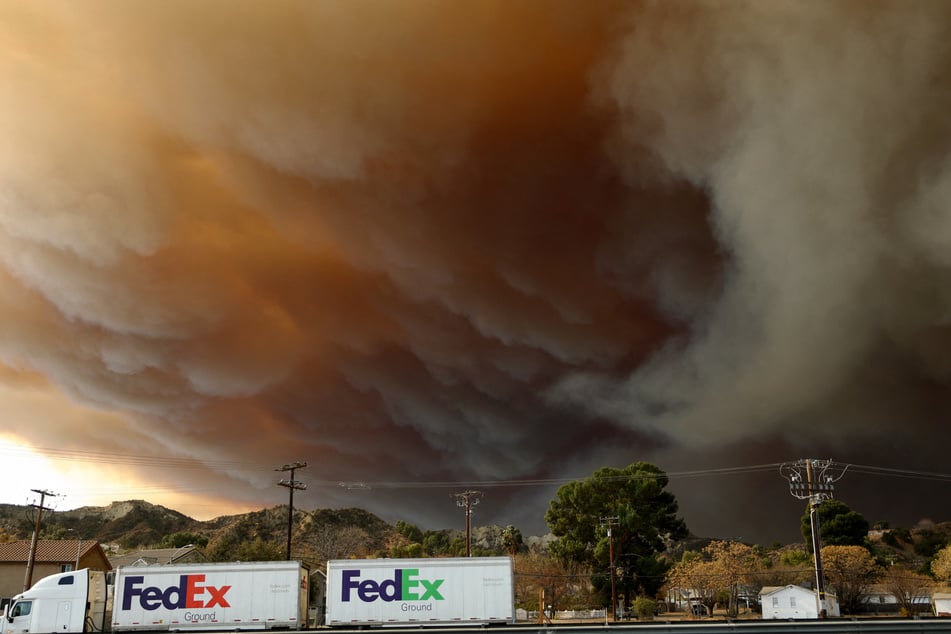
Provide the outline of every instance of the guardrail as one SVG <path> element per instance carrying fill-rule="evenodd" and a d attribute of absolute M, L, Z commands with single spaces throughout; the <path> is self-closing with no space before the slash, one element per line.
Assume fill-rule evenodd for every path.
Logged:
<path fill-rule="evenodd" d="M 916 619 L 890 618 L 860 619 L 837 618 L 824 620 L 777 621 L 767 620 L 763 621 L 745 620 L 741 621 L 667 622 L 660 620 L 619 624 L 551 625 L 538 625 L 534 624 L 487 628 L 483 627 L 417 628 L 425 630 L 426 634 L 460 634 L 474 632 L 497 634 L 526 634 L 532 632 L 536 634 L 605 634 L 608 630 L 615 634 L 823 634 L 882 634 L 951 633 L 951 619 L 931 618 Z M 359 630 L 335 630 L 342 633 Z"/>

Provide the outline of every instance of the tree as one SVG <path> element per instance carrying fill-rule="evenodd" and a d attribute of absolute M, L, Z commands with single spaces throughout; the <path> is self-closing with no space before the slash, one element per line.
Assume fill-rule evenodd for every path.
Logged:
<path fill-rule="evenodd" d="M 272 561 L 284 559 L 286 555 L 285 548 L 280 544 L 273 542 L 267 542 L 259 537 L 251 541 L 240 541 L 230 536 L 212 546 L 206 554 L 211 561 Z"/>
<path fill-rule="evenodd" d="M 765 586 L 803 585 L 815 580 L 812 556 L 806 552 L 804 548 L 790 547 L 781 547 L 770 552 L 764 563 L 763 569 L 757 575 L 758 585 Z"/>
<path fill-rule="evenodd" d="M 515 558 L 523 544 L 523 538 L 520 530 L 509 524 L 502 532 L 502 538 L 503 544 L 506 550 L 511 557 Z"/>
<path fill-rule="evenodd" d="M 734 616 L 738 613 L 738 598 L 742 587 L 753 582 L 756 574 L 762 566 L 760 556 L 753 547 L 738 542 L 726 541 L 712 541 L 699 553 L 692 551 L 685 552 L 682 560 L 671 569 L 668 579 L 670 587 L 683 591 L 682 593 L 697 599 L 707 607 L 711 614 L 719 596 L 723 596 L 729 615 Z"/>
<path fill-rule="evenodd" d="M 902 616 L 910 616 L 914 614 L 916 606 L 928 606 L 930 597 L 930 588 L 933 584 L 932 580 L 927 576 L 901 565 L 891 565 L 886 568 L 881 580 L 889 591 L 895 598 Z"/>
<path fill-rule="evenodd" d="M 863 546 L 826 546 L 821 549 L 821 554 L 825 576 L 830 586 L 834 588 L 841 609 L 847 613 L 855 613 L 859 608 L 869 588 L 878 578 L 881 572 L 872 556 Z"/>
<path fill-rule="evenodd" d="M 715 576 L 715 581 L 719 588 L 726 591 L 728 599 L 727 607 L 729 616 L 736 616 L 738 612 L 738 599 L 741 588 L 744 584 L 750 583 L 761 566 L 760 558 L 756 552 L 751 546 L 737 542 L 714 541 L 704 548 L 704 552 L 709 558 L 713 565 L 712 570 Z"/>
<path fill-rule="evenodd" d="M 939 581 L 946 582 L 951 580 L 951 546 L 940 549 L 936 554 L 930 565 L 930 569 L 934 577 Z"/>
<path fill-rule="evenodd" d="M 553 535 L 558 538 L 551 546 L 552 553 L 564 561 L 590 566 L 595 573 L 591 581 L 604 594 L 610 591 L 610 574 L 616 575 L 617 589 L 629 606 L 633 594 L 654 596 L 662 585 L 667 567 L 658 557 L 670 541 L 684 538 L 688 535 L 685 522 L 677 516 L 678 506 L 674 495 L 664 490 L 668 482 L 666 474 L 655 466 L 644 462 L 636 462 L 623 469 L 602 468 L 586 479 L 568 483 L 559 488 L 546 514 L 546 520 Z M 612 550 L 614 555 L 614 569 L 609 571 Z M 612 534 L 609 539 L 608 526 Z"/>
<path fill-rule="evenodd" d="M 423 538 L 423 532 L 415 525 L 402 520 L 397 520 L 395 527 L 397 532 L 412 543 L 421 543 Z"/>
<path fill-rule="evenodd" d="M 869 527 L 869 523 L 862 515 L 852 510 L 843 502 L 836 500 L 825 500 L 818 506 L 817 515 L 821 545 L 825 546 L 829 545 L 844 546 L 852 545 L 861 546 L 866 544 Z M 809 510 L 808 506 L 801 522 L 801 530 L 809 551 L 813 552 L 812 536 Z"/>
<path fill-rule="evenodd" d="M 536 552 L 530 552 L 516 560 L 514 568 L 514 588 L 516 604 L 527 610 L 536 610 L 541 605 L 550 605 L 555 609 L 568 609 L 588 607 L 591 598 L 590 571 L 575 563 L 566 563 L 544 554 Z"/>
<path fill-rule="evenodd" d="M 926 558 L 931 558 L 940 550 L 948 545 L 948 538 L 945 534 L 929 528 L 922 528 L 915 531 L 914 547 L 914 552 L 919 555 Z"/>
<path fill-rule="evenodd" d="M 180 548 L 186 546 L 190 546 L 205 547 L 209 541 L 208 537 L 194 532 L 176 532 L 163 537 L 159 544 L 160 548 Z"/>
<path fill-rule="evenodd" d="M 323 562 L 333 559 L 343 559 L 368 555 L 366 546 L 369 541 L 369 536 L 366 530 L 356 526 L 343 526 L 325 525 L 314 531 L 310 539 L 310 543 L 314 557 L 319 561 Z"/>
<path fill-rule="evenodd" d="M 714 566 L 711 562 L 704 559 L 702 553 L 694 551 L 685 551 L 680 561 L 673 565 L 667 576 L 669 588 L 679 595 L 691 601 L 696 601 L 706 606 L 711 615 L 715 606 L 717 593 L 719 589 Z M 692 609 L 688 605 L 688 614 L 693 615 Z"/>

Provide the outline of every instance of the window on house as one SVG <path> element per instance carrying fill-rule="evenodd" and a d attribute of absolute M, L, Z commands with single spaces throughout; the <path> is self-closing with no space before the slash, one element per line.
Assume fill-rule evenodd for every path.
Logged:
<path fill-rule="evenodd" d="M 792 596 L 791 598 L 790 596 L 790 606 L 791 608 L 795 608 L 796 606 L 796 597 Z"/>
<path fill-rule="evenodd" d="M 73 569 L 73 565 L 71 564 L 61 564 L 60 567 L 60 572 L 71 572 Z"/>
<path fill-rule="evenodd" d="M 772 597 L 772 605 L 774 608 L 778 608 L 779 606 L 779 597 Z"/>

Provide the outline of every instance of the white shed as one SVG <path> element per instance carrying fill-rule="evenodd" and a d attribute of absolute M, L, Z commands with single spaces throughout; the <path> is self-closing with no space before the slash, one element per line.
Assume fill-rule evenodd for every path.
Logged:
<path fill-rule="evenodd" d="M 764 587 L 760 592 L 760 599 L 763 619 L 818 619 L 817 598 L 815 591 L 796 585 L 785 585 L 787 586 Z M 841 616 L 838 603 L 834 595 L 826 593 L 826 604 L 827 616 L 832 617 Z"/>
<path fill-rule="evenodd" d="M 951 616 L 951 591 L 943 590 L 941 591 L 935 591 L 932 596 L 932 603 L 935 616 Z"/>

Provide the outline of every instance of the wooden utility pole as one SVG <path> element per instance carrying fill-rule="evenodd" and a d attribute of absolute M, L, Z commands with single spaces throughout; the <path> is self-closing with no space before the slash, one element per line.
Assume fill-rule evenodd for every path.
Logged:
<path fill-rule="evenodd" d="M 607 526 L 607 535 L 609 539 L 609 570 L 611 586 L 611 620 L 617 621 L 616 600 L 616 588 L 614 559 L 613 546 L 613 538 L 612 527 L 619 524 L 619 519 L 616 515 L 609 517 L 601 517 L 600 522 L 601 526 Z"/>
<path fill-rule="evenodd" d="M 278 486 L 283 486 L 289 489 L 289 503 L 287 533 L 286 548 L 286 559 L 291 560 L 292 529 L 293 527 L 293 498 L 295 490 L 305 490 L 307 485 L 294 479 L 295 470 L 308 466 L 306 462 L 294 462 L 296 463 L 286 464 L 281 467 L 275 469 L 275 471 L 290 472 L 290 479 L 283 479 L 278 482 Z"/>
<path fill-rule="evenodd" d="M 816 605 L 818 618 L 826 618 L 828 614 L 825 589 L 824 574 L 821 553 L 820 526 L 817 507 L 825 500 L 832 499 L 834 488 L 833 484 L 843 476 L 849 465 L 837 465 L 830 460 L 803 459 L 795 463 L 782 465 L 781 471 L 789 482 L 791 494 L 799 500 L 808 500 L 811 533 L 814 556 L 816 583 Z"/>
<path fill-rule="evenodd" d="M 810 523 L 814 555 L 817 596 L 817 613 L 819 618 L 827 618 L 827 613 L 823 566 L 821 555 L 821 544 L 818 513 L 818 507 L 822 499 L 816 491 L 813 479 L 812 460 L 806 460 L 807 489 L 810 493 L 809 502 Z M 828 491 L 831 495 L 831 484 Z"/>
<path fill-rule="evenodd" d="M 49 491 L 33 489 L 32 491 L 40 495 L 40 501 L 39 505 L 31 505 L 37 510 L 26 572 L 24 580 L 23 591 L 26 592 L 32 585 L 32 579 L 34 568 L 38 538 L 40 531 L 42 514 L 43 510 L 52 510 L 44 508 L 44 502 L 46 497 L 56 497 L 56 494 Z"/>
<path fill-rule="evenodd" d="M 465 557 L 471 557 L 470 518 L 473 506 L 477 505 L 483 493 L 476 491 L 468 490 L 461 493 L 454 494 L 457 499 L 457 506 L 465 508 L 466 544 L 466 550 Z"/>

